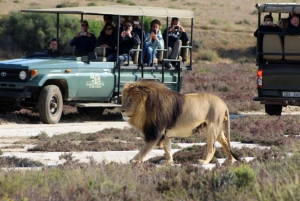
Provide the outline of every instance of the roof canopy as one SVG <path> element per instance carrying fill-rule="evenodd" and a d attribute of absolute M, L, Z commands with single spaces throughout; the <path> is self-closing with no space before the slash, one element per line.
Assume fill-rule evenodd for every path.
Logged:
<path fill-rule="evenodd" d="M 109 5 L 111 6 L 103 6 L 81 7 L 71 7 L 61 8 L 39 9 L 32 9 L 20 10 L 23 12 L 49 13 L 64 14 L 74 14 L 97 15 L 101 15 L 108 14 L 113 15 L 134 16 L 138 16 L 161 17 L 168 17 L 189 18 L 193 18 L 194 14 L 193 15 L 193 11 L 189 10 L 175 9 L 160 7 L 133 6 Z"/>
<path fill-rule="evenodd" d="M 297 14 L 300 14 L 300 4 L 294 3 L 267 3 L 265 4 L 256 4 L 256 8 L 257 8 L 259 13 L 265 12 L 280 13 L 291 13 L 293 12 Z"/>

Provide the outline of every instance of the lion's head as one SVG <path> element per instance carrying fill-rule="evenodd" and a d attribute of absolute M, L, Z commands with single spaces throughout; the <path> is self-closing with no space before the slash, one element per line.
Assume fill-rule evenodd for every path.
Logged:
<path fill-rule="evenodd" d="M 175 124 L 177 119 L 182 112 L 182 108 L 184 103 L 184 95 L 178 93 L 171 90 L 161 83 L 156 81 L 143 80 L 135 83 L 126 84 L 122 92 L 122 114 L 125 120 L 127 120 L 132 126 L 141 131 L 145 134 L 146 141 L 156 139 L 161 136 L 162 131 L 172 128 Z"/>

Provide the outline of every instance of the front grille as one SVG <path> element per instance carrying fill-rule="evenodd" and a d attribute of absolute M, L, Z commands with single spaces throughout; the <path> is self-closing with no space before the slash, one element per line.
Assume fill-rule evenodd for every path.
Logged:
<path fill-rule="evenodd" d="M 0 83 L 1 81 L 10 82 L 27 82 L 29 78 L 30 75 L 28 69 L 0 69 Z M 25 80 L 21 80 L 19 77 L 19 74 L 21 71 L 25 71 L 27 74 L 27 78 Z M 1 85 L 3 84 L 2 82 Z"/>

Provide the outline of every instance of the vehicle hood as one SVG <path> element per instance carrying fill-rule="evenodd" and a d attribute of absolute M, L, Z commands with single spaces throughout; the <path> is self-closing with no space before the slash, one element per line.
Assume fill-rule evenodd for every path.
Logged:
<path fill-rule="evenodd" d="M 16 66 L 29 67 L 33 67 L 38 66 L 40 67 L 50 65 L 60 65 L 64 63 L 68 63 L 72 62 L 69 60 L 61 59 L 52 59 L 54 58 L 48 59 L 31 59 L 23 58 L 21 59 L 17 59 L 2 61 L 0 63 L 0 67 Z M 72 60 L 73 64 L 74 62 L 74 60 Z"/>

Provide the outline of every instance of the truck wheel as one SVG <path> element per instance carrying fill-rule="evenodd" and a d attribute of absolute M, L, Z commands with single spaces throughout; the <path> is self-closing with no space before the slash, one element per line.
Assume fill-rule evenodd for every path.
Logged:
<path fill-rule="evenodd" d="M 265 107 L 265 112 L 271 116 L 280 116 L 282 112 L 282 106 L 280 105 L 270 105 L 266 104 Z"/>
<path fill-rule="evenodd" d="M 44 87 L 41 92 L 39 97 L 38 106 L 38 110 L 40 119 L 43 123 L 50 124 L 54 124 L 58 123 L 61 117 L 63 107 L 63 103 L 61 91 L 60 90 L 57 86 L 53 85 L 49 85 L 45 87 Z"/>
<path fill-rule="evenodd" d="M 101 107 L 77 107 L 77 110 L 80 115 L 87 115 L 95 117 L 98 116 L 102 116 L 103 112 L 104 112 L 105 108 Z"/>

